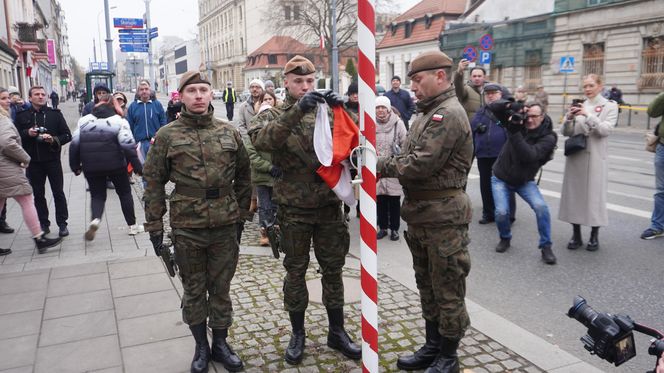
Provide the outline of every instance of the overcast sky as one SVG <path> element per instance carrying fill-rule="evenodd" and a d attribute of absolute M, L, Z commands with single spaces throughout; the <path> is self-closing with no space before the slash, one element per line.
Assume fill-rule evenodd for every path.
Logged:
<path fill-rule="evenodd" d="M 98 60 L 106 60 L 104 11 L 104 0 L 59 0 L 65 12 L 65 17 L 68 28 L 70 54 L 83 66 L 88 66 L 89 61 L 94 61 L 93 50 L 93 39 L 95 40 Z M 198 9 L 197 0 L 150 0 L 151 26 L 158 27 L 159 37 L 167 35 L 180 37 L 185 40 L 193 38 L 197 35 Z M 142 18 L 146 9 L 144 0 L 109 0 L 109 7 L 117 7 L 110 10 L 111 27 L 113 18 Z M 415 4 L 420 0 L 394 0 L 400 7 L 403 12 Z M 114 42 L 114 50 L 119 47 L 117 29 L 111 28 L 111 37 Z M 101 34 L 102 53 L 100 55 L 98 38 Z"/>

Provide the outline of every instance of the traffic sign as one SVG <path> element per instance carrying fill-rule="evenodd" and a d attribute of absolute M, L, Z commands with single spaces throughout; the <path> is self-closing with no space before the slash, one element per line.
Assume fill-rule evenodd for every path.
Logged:
<path fill-rule="evenodd" d="M 150 41 L 151 40 L 155 38 L 158 37 L 158 33 L 154 32 L 156 33 L 151 33 L 149 39 L 150 37 Z"/>
<path fill-rule="evenodd" d="M 478 55 L 476 48 L 470 45 L 469 45 L 463 49 L 463 58 L 467 59 L 468 61 L 473 62 L 477 59 Z"/>
<path fill-rule="evenodd" d="M 486 51 L 492 49 L 494 44 L 494 40 L 490 34 L 484 34 L 480 39 L 480 48 Z"/>
<path fill-rule="evenodd" d="M 147 34 L 147 30 L 145 29 L 119 29 L 118 31 L 119 35 L 137 35 L 137 34 L 141 35 L 145 35 Z"/>
<path fill-rule="evenodd" d="M 135 44 L 120 44 L 121 52 L 141 52 L 145 53 L 149 51 L 149 49 L 147 45 Z"/>
<path fill-rule="evenodd" d="M 158 29 L 158 27 L 152 27 L 154 28 L 150 28 L 150 33 L 157 33 Z"/>
<path fill-rule="evenodd" d="M 487 51 L 481 51 L 479 55 L 479 60 L 480 64 L 490 64 L 492 59 L 492 53 Z"/>
<path fill-rule="evenodd" d="M 139 18 L 115 18 L 113 19 L 114 23 L 114 27 L 117 28 L 128 28 L 132 29 L 143 28 L 144 24 L 143 23 L 143 19 Z"/>
<path fill-rule="evenodd" d="M 575 61 L 573 56 L 562 56 L 560 60 L 560 67 L 559 71 L 562 73 L 574 73 L 575 71 L 574 63 Z"/>
<path fill-rule="evenodd" d="M 143 35 L 144 36 L 128 36 L 120 35 L 119 40 L 120 43 L 147 43 L 148 39 L 147 40 L 147 36 Z"/>

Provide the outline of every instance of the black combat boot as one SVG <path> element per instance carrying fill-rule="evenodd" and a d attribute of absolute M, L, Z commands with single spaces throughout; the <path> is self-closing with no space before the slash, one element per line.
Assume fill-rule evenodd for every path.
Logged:
<path fill-rule="evenodd" d="M 200 324 L 189 326 L 196 343 L 195 352 L 191 365 L 191 373 L 208 373 L 208 366 L 210 359 L 210 348 L 208 343 L 206 322 Z"/>
<path fill-rule="evenodd" d="M 243 362 L 227 343 L 226 340 L 228 333 L 228 329 L 213 329 L 211 352 L 211 358 L 213 361 L 221 363 L 229 372 L 237 372 L 243 370 Z"/>
<path fill-rule="evenodd" d="M 438 330 L 438 323 L 426 320 L 425 321 L 426 341 L 422 347 L 412 355 L 406 355 L 398 358 L 397 363 L 397 368 L 408 371 L 425 369 L 430 366 L 440 352 L 441 336 Z"/>
<path fill-rule="evenodd" d="M 49 238 L 44 235 L 46 234 L 43 234 L 37 238 L 34 238 L 38 251 L 39 254 L 42 254 L 46 252 L 48 248 L 55 246 L 61 242 L 62 238 L 61 237 L 55 238 Z"/>
<path fill-rule="evenodd" d="M 289 364 L 294 365 L 298 364 L 302 361 L 306 336 L 304 328 L 304 322 L 305 312 L 289 312 L 289 315 L 292 327 L 292 333 L 285 355 L 285 361 Z"/>
<path fill-rule="evenodd" d="M 573 235 L 568 244 L 567 248 L 571 250 L 574 250 L 579 248 L 583 245 L 581 232 L 581 228 L 579 224 L 572 224 L 573 226 Z"/>
<path fill-rule="evenodd" d="M 592 227 L 591 230 L 591 234 L 590 238 L 586 247 L 586 250 L 591 251 L 597 251 L 599 248 L 598 235 L 599 227 Z"/>
<path fill-rule="evenodd" d="M 336 309 L 328 309 L 327 310 L 329 322 L 329 330 L 327 340 L 327 346 L 340 351 L 345 356 L 351 359 L 356 360 L 361 359 L 361 348 L 355 344 L 347 333 L 344 328 L 344 317 L 342 308 Z"/>
<path fill-rule="evenodd" d="M 459 373 L 460 369 L 457 352 L 460 340 L 443 337 L 441 337 L 440 351 L 434 362 L 425 370 L 425 373 Z"/>

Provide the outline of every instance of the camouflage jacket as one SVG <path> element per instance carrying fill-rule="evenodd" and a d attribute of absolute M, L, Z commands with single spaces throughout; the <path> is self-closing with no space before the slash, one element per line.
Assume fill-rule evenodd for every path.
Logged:
<path fill-rule="evenodd" d="M 274 181 L 274 190 L 275 199 L 278 204 L 307 209 L 311 209 L 340 203 L 340 201 L 328 186 L 323 181 L 316 177 L 316 170 L 320 166 L 314 150 L 313 137 L 317 109 L 304 114 L 300 109 L 295 98 L 288 95 L 280 109 L 282 113 L 272 120 L 252 122 L 248 133 L 257 151 L 267 151 L 272 153 L 272 163 L 281 168 L 284 176 Z M 333 126 L 333 111 L 329 110 L 330 122 Z"/>
<path fill-rule="evenodd" d="M 163 229 L 162 218 L 166 212 L 165 193 L 165 185 L 169 180 L 179 186 L 199 189 L 232 188 L 232 192 L 214 199 L 197 198 L 181 194 L 174 189 L 169 197 L 170 211 L 170 227 L 175 228 L 212 228 L 235 223 L 247 217 L 250 203 L 251 189 L 249 158 L 238 130 L 230 123 L 214 118 L 212 106 L 207 114 L 199 115 L 190 113 L 183 107 L 180 118 L 163 127 L 158 131 L 145 163 L 143 178 L 147 184 L 144 195 L 146 220 L 145 227 L 147 231 L 158 231 Z"/>
<path fill-rule="evenodd" d="M 383 177 L 397 177 L 404 189 L 405 198 L 402 209 L 402 215 L 406 223 L 432 227 L 450 225 L 469 224 L 471 216 L 471 207 L 469 197 L 462 191 L 453 196 L 426 200 L 409 198 L 409 193 L 458 189 L 465 187 L 472 160 L 473 146 L 470 126 L 464 110 L 456 98 L 454 87 L 450 87 L 438 96 L 417 102 L 418 113 L 407 135 L 405 147 L 399 156 L 379 157 L 377 171 Z"/>

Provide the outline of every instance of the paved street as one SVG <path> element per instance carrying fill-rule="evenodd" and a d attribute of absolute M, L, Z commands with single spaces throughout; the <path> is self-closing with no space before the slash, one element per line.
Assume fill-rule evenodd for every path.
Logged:
<path fill-rule="evenodd" d="M 473 267 L 468 286 L 472 328 L 462 342 L 462 364 L 467 372 L 591 372 L 593 368 L 579 361 L 579 357 L 604 371 L 612 368 L 586 353 L 578 339 L 586 332 L 581 324 L 564 316 L 575 294 L 581 294 L 599 311 L 630 314 L 637 321 L 661 328 L 662 301 L 656 297 L 664 286 L 662 241 L 643 241 L 637 237 L 648 224 L 654 187 L 652 157 L 642 150 L 641 133 L 615 131 L 610 140 L 610 227 L 600 231 L 601 251 L 592 253 L 581 250 L 572 253 L 564 249 L 572 228 L 556 220 L 564 161 L 561 150 L 545 169 L 541 184 L 552 212 L 554 249 L 560 262 L 554 267 L 540 263 L 533 214 L 525 203 L 519 201 L 512 248 L 505 255 L 493 252 L 497 237 L 495 226 L 471 225 Z M 32 246 L 17 205 L 10 200 L 8 222 L 19 230 L 16 234 L 0 236 L 0 247 L 11 247 L 14 252 L 0 261 L 0 322 L 0 371 L 24 372 L 133 371 L 187 372 L 194 341 L 181 321 L 179 309 L 180 281 L 170 279 L 153 253 L 146 234 L 128 237 L 116 195 L 110 192 L 103 223 L 95 241 L 87 243 L 81 238 L 87 224 L 89 199 L 83 177 L 75 177 L 66 166 L 65 187 L 70 205 L 70 236 L 59 246 L 40 256 Z M 281 300 L 283 267 L 268 255 L 268 249 L 256 247 L 256 226 L 249 224 L 243 239 L 239 268 L 231 289 L 236 312 L 231 341 L 247 364 L 247 371 L 287 371 L 282 358 L 289 328 Z M 381 240 L 379 246 L 380 293 L 379 298 L 381 371 L 395 371 L 396 354 L 413 349 L 423 341 L 423 330 L 408 248 L 403 240 L 396 242 Z M 307 312 L 308 345 L 303 366 L 289 371 L 359 371 L 359 364 L 347 361 L 325 346 L 326 318 L 316 287 L 319 277 L 312 262 L 309 273 L 312 303 Z M 360 335 L 358 294 L 359 246 L 358 219 L 351 218 L 352 245 L 346 273 L 348 328 L 357 341 Z M 646 371 L 654 361 L 646 354 L 647 339 L 637 338 L 638 356 L 618 371 Z M 477 171 L 473 170 L 468 190 L 474 203 L 474 214 L 479 217 L 480 205 Z M 71 127 L 76 122 L 75 104 L 67 103 L 62 106 Z M 134 185 L 137 216 L 142 217 L 140 182 Z"/>

